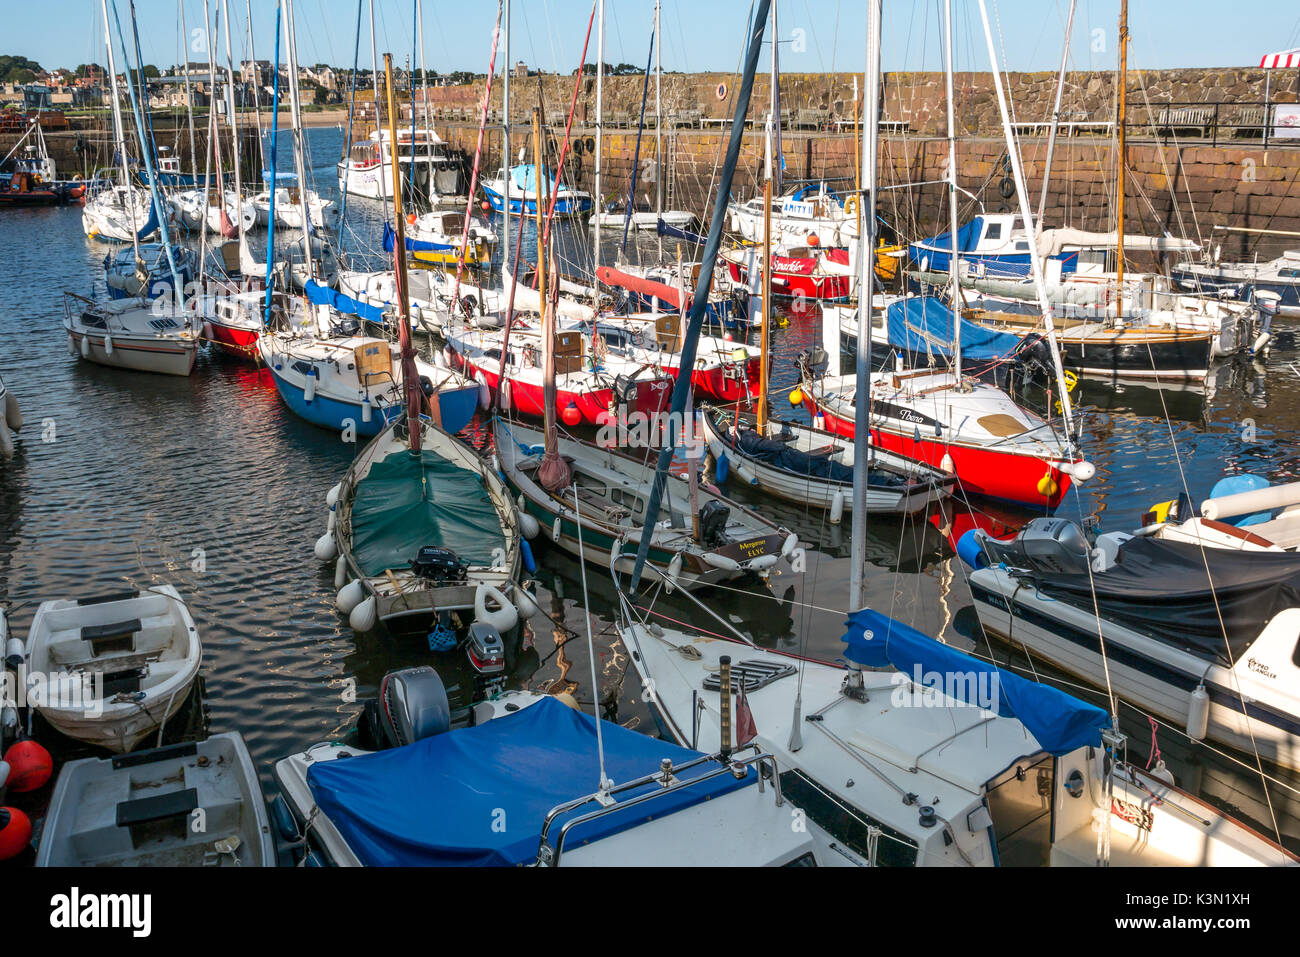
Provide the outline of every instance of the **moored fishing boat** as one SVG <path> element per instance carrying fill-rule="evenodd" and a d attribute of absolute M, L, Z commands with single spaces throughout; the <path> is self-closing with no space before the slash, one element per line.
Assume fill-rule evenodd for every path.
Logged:
<path fill-rule="evenodd" d="M 855 271 L 850 264 L 847 249 L 839 248 L 822 249 L 806 246 L 792 246 L 773 250 L 771 256 L 771 291 L 774 296 L 798 300 L 841 301 L 850 297 L 856 288 Z M 763 283 L 762 255 L 757 246 L 727 250 L 722 253 L 733 282 L 757 291 Z"/>
<path fill-rule="evenodd" d="M 508 198 L 510 213 L 537 214 L 539 197 L 537 170 L 535 163 L 515 166 L 508 170 L 499 170 L 495 177 L 483 180 L 482 187 L 489 203 L 494 211 L 501 212 L 505 206 Z M 561 217 L 581 216 L 591 212 L 593 205 L 591 196 L 586 192 L 560 183 L 558 176 L 552 176 L 552 182 L 546 187 L 545 196 L 554 198 L 554 216 Z"/>

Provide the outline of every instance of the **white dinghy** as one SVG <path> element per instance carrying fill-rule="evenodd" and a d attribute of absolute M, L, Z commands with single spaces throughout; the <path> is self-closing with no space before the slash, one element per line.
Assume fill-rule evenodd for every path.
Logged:
<path fill-rule="evenodd" d="M 200 669 L 202 649 L 198 631 L 190 612 L 173 585 L 159 585 L 148 589 L 87 599 L 45 601 L 38 607 L 26 644 L 26 676 L 29 699 L 50 725 L 70 737 L 120 753 L 128 752 L 148 736 L 160 731 L 186 700 Z"/>
<path fill-rule="evenodd" d="M 37 867 L 117 867 L 126 866 L 183 867 L 275 866 L 275 847 L 264 799 L 252 759 L 240 734 L 226 731 L 201 742 L 184 742 L 125 756 L 76 760 L 61 768 L 37 850 Z"/>

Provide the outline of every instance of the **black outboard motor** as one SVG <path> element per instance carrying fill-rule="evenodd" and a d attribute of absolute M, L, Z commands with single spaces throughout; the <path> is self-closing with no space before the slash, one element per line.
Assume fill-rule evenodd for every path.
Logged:
<path fill-rule="evenodd" d="M 714 499 L 709 501 L 701 508 L 699 516 L 700 534 L 700 543 L 707 547 L 715 547 L 726 544 L 725 530 L 730 511 L 729 507 L 719 500 Z"/>
<path fill-rule="evenodd" d="M 475 621 L 469 628 L 466 640 L 466 652 L 468 659 L 476 674 L 474 701 L 481 700 L 504 686 L 506 665 L 505 648 L 504 642 L 497 628 L 490 624 Z"/>
<path fill-rule="evenodd" d="M 451 724 L 451 711 L 445 687 L 436 670 L 428 666 L 419 666 L 388 673 L 382 681 L 377 705 L 379 733 L 384 747 L 396 747 L 406 745 L 447 731 Z"/>
<path fill-rule="evenodd" d="M 1055 373 L 1050 344 L 1046 337 L 1038 332 L 1025 335 L 1013 355 L 1014 365 L 1013 377 L 1017 380 L 1010 383 L 999 382 L 995 383 L 1013 394 L 1036 381 L 1052 383 Z"/>
<path fill-rule="evenodd" d="M 411 570 L 417 577 L 427 581 L 442 583 L 450 583 L 463 582 L 467 579 L 466 566 L 452 550 L 434 546 L 423 546 L 418 552 L 416 558 L 410 561 Z"/>
<path fill-rule="evenodd" d="M 802 377 L 812 379 L 817 377 L 817 370 L 829 364 L 829 357 L 826 351 L 818 347 L 803 351 L 796 356 L 794 362 Z"/>
<path fill-rule="evenodd" d="M 1010 541 L 1000 541 L 978 529 L 977 537 L 991 563 L 1037 572 L 1059 574 L 1086 574 L 1090 566 L 1092 550 L 1082 530 L 1073 522 L 1063 519 L 1042 517 L 1033 519 Z"/>

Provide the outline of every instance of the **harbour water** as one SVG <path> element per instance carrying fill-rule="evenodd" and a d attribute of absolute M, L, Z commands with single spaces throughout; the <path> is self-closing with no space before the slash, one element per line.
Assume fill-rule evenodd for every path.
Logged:
<path fill-rule="evenodd" d="M 0 600 L 9 601 L 13 630 L 23 636 L 40 601 L 169 582 L 185 597 L 202 633 L 208 731 L 241 730 L 269 787 L 269 762 L 314 742 L 346 734 L 386 671 L 431 662 L 454 683 L 470 680 L 459 654 L 433 655 L 421 638 L 355 633 L 334 607 L 332 568 L 315 560 L 311 545 L 326 527 L 325 493 L 342 475 L 357 448 L 296 418 L 281 402 L 266 372 L 206 350 L 190 378 L 153 376 L 99 367 L 70 355 L 62 325 L 62 290 L 89 293 L 110 247 L 85 239 L 77 207 L 8 212 L 0 225 L 0 374 L 19 399 L 27 422 L 13 460 L 0 469 Z M 1296 479 L 1300 455 L 1290 438 L 1300 427 L 1300 376 L 1293 333 L 1284 323 L 1267 363 L 1225 365 L 1205 390 L 1169 390 L 1083 381 L 1075 400 L 1085 414 L 1084 450 L 1097 466 L 1097 477 L 1062 503 L 1059 513 L 1076 520 L 1096 515 L 1103 530 L 1131 530 L 1151 504 L 1175 497 L 1184 482 L 1196 502 L 1227 472 L 1256 472 L 1273 481 Z M 577 562 L 542 542 L 537 549 L 540 605 L 555 621 L 537 617 L 511 667 L 511 686 L 571 692 L 587 709 L 597 697 L 602 715 L 654 734 L 653 711 L 610 626 L 617 602 L 607 572 Z M 762 645 L 835 660 L 848 599 L 848 529 L 830 525 L 826 514 L 759 496 L 734 479 L 727 492 L 798 532 L 810 558 L 804 574 L 785 566 L 767 582 L 705 591 L 700 601 Z M 961 564 L 936 522 L 870 522 L 868 596 L 873 606 L 927 633 L 1042 674 L 1042 664 L 980 637 Z M 1300 847 L 1300 783 L 1286 776 L 1270 788 L 1271 812 L 1251 757 L 1218 755 L 1186 742 L 1178 728 L 1160 728 L 1155 740 L 1179 783 L 1273 833 L 1273 814 L 1288 846 Z M 773 389 L 783 394 L 795 381 L 794 356 L 819 341 L 820 314 L 783 312 L 773 336 Z M 385 207 L 350 197 L 347 250 L 378 249 Z M 317 188 L 337 201 L 333 172 L 343 134 L 323 128 L 309 132 Z M 715 632 L 721 627 L 680 595 L 654 606 L 664 618 Z M 1143 764 L 1153 741 L 1148 721 L 1127 708 L 1121 714 L 1132 758 Z M 559 226 L 570 251 L 585 248 L 584 226 Z M 594 631 L 598 688 L 590 687 L 586 621 Z M 57 757 L 79 753 L 68 741 L 50 741 Z M 621 236 L 606 236 L 605 261 L 616 255 Z M 777 414 L 801 416 L 778 395 Z"/>

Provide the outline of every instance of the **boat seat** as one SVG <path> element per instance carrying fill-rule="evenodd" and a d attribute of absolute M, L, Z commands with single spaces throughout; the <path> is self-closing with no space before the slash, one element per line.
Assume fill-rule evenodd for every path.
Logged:
<path fill-rule="evenodd" d="M 74 670 L 97 670 L 125 667 L 128 663 L 141 664 L 162 654 L 172 642 L 174 623 L 169 616 L 160 615 L 133 621 L 134 629 L 127 641 L 103 642 L 97 651 L 93 640 L 96 634 L 93 626 L 67 629 L 57 634 L 48 645 L 49 662 Z M 107 627 L 122 628 L 131 623 L 118 623 Z"/>
<path fill-rule="evenodd" d="M 116 827 L 129 829 L 133 846 L 138 847 L 163 835 L 183 840 L 188 831 L 188 817 L 198 806 L 197 788 L 190 787 L 183 790 L 123 801 L 118 803 L 115 810 Z"/>
<path fill-rule="evenodd" d="M 90 643 L 91 656 L 97 657 L 115 652 L 135 650 L 135 637 L 143 625 L 138 617 L 126 621 L 90 626 L 83 626 L 80 630 L 80 640 Z"/>

